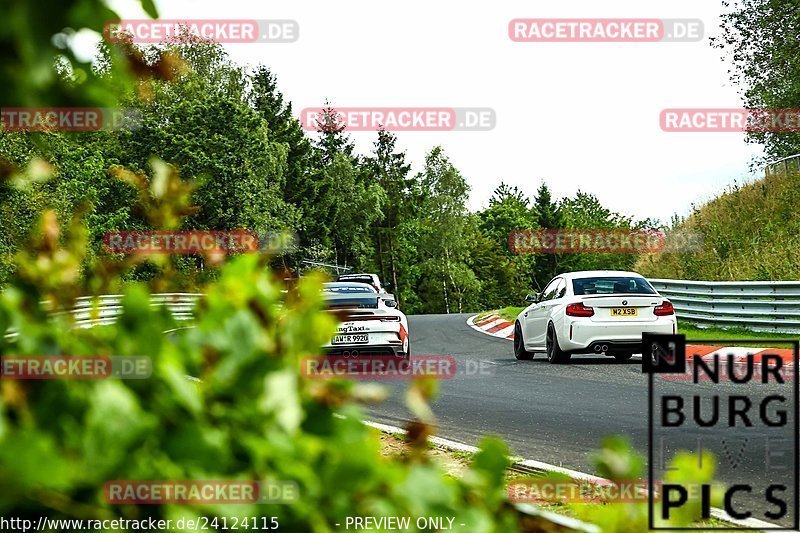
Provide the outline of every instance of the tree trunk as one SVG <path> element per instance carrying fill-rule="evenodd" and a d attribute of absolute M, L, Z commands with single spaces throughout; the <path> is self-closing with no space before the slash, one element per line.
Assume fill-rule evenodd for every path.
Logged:
<path fill-rule="evenodd" d="M 446 263 L 445 266 L 448 279 L 449 277 L 450 282 L 455 289 L 456 286 L 455 281 L 454 281 L 450 267 L 450 260 L 449 249 L 445 248 Z M 461 312 L 461 300 L 459 297 L 459 312 Z M 447 312 L 449 315 L 449 303 L 447 306 L 448 311 Z"/>
<path fill-rule="evenodd" d="M 398 304 L 402 304 L 399 294 L 399 287 L 397 283 L 396 263 L 393 245 L 393 238 L 389 237 L 390 259 L 390 264 L 392 279 L 392 292 L 395 294 L 398 301 Z"/>
<path fill-rule="evenodd" d="M 448 295 L 447 287 L 445 279 L 442 280 L 443 289 L 443 293 L 446 310 L 446 314 L 450 314 Z"/>
<path fill-rule="evenodd" d="M 378 226 L 377 230 L 378 252 L 378 263 L 380 274 L 381 279 L 385 281 L 385 272 L 383 259 L 382 234 L 382 228 Z"/>

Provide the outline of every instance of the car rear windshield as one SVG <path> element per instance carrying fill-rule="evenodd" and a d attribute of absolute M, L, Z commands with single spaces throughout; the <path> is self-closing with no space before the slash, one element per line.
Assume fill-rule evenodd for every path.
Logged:
<path fill-rule="evenodd" d="M 366 286 L 359 287 L 359 286 L 330 286 L 323 286 L 323 291 L 328 292 L 347 294 L 364 293 L 375 294 L 376 292 L 372 287 Z"/>
<path fill-rule="evenodd" d="M 572 279 L 574 295 L 614 294 L 657 294 L 650 284 L 643 278 L 639 277 L 591 277 L 587 278 Z"/>

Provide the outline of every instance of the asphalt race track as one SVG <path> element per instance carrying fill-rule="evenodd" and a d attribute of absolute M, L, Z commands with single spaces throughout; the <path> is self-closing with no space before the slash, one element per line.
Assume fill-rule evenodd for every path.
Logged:
<path fill-rule="evenodd" d="M 595 474 L 587 454 L 598 447 L 603 436 L 610 434 L 626 435 L 646 458 L 648 441 L 647 420 L 648 408 L 646 375 L 642 374 L 640 356 L 626 363 L 618 363 L 611 356 L 573 356 L 569 365 L 550 365 L 543 354 L 539 354 L 531 361 L 518 361 L 514 358 L 510 341 L 489 336 L 474 330 L 465 323 L 469 315 L 427 315 L 409 317 L 412 357 L 425 354 L 453 356 L 460 369 L 482 365 L 484 375 L 457 375 L 451 379 L 442 380 L 439 397 L 432 407 L 439 420 L 437 435 L 464 443 L 476 445 L 483 434 L 502 436 L 516 455 Z M 790 494 L 784 494 L 792 514 L 795 496 L 792 492 L 791 475 L 768 472 L 763 468 L 748 467 L 748 463 L 763 464 L 764 449 L 751 437 L 741 462 L 730 479 L 722 472 L 719 480 L 740 482 L 743 478 L 767 485 L 767 479 L 789 479 Z M 370 417 L 377 422 L 401 426 L 410 418 L 403 400 L 404 380 L 385 381 L 393 392 L 384 403 L 370 410 Z M 689 429 L 672 439 L 666 449 L 698 449 L 698 436 L 712 442 L 732 435 L 714 427 L 702 429 L 702 433 Z M 739 393 L 750 387 L 746 394 L 754 397 L 753 404 L 766 392 L 749 385 L 736 385 Z M 762 494 L 757 496 L 759 509 L 767 508 Z M 746 505 L 747 497 L 738 496 L 734 501 Z M 670 383 L 676 390 L 691 384 Z M 718 385 L 709 384 L 702 386 L 735 387 L 730 384 Z M 739 452 L 739 443 L 731 443 L 731 448 Z M 752 517 L 764 520 L 764 516 L 757 513 Z"/>

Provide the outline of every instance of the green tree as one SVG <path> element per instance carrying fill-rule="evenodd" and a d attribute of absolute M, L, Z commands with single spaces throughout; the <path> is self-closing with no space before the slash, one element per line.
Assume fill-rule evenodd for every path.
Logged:
<path fill-rule="evenodd" d="M 517 230 L 534 230 L 537 226 L 529 200 L 520 189 L 501 182 L 489 200 L 489 206 L 478 214 L 480 221 L 481 236 L 473 240 L 474 246 L 471 255 L 471 267 L 482 281 L 481 300 L 493 308 L 520 304 L 525 293 L 536 284 L 534 278 L 536 257 L 532 254 L 516 254 L 511 252 L 508 242 L 510 233 Z"/>
<path fill-rule="evenodd" d="M 333 245 L 333 260 L 336 264 L 345 266 L 360 265 L 373 254 L 369 231 L 369 227 L 381 217 L 381 207 L 385 199 L 385 193 L 378 184 L 365 182 L 359 174 L 361 170 L 358 163 L 344 153 L 336 153 L 331 162 L 324 167 L 322 175 L 321 196 L 317 211 L 322 215 Z"/>
<path fill-rule="evenodd" d="M 527 230 L 535 228 L 537 224 L 531 209 L 530 201 L 519 188 L 509 186 L 501 181 L 500 185 L 496 188 L 490 198 L 488 207 L 480 213 L 481 225 L 482 230 L 491 238 L 499 242 L 507 242 L 511 232 L 517 230 Z"/>
<path fill-rule="evenodd" d="M 140 170 L 147 168 L 147 162 L 154 153 L 182 168 L 182 175 L 199 183 L 195 196 L 200 210 L 188 223 L 196 229 L 226 229 L 245 228 L 260 234 L 279 229 L 294 229 L 298 222 L 298 211 L 283 199 L 285 183 L 283 171 L 286 167 L 288 150 L 286 144 L 272 141 L 266 119 L 248 104 L 246 94 L 248 79 L 244 69 L 234 64 L 219 43 L 187 42 L 176 46 L 175 51 L 186 60 L 191 71 L 172 83 L 154 82 L 152 97 L 144 102 L 133 94 L 127 102 L 142 111 L 141 128 L 119 131 L 116 157 L 119 163 Z"/>
<path fill-rule="evenodd" d="M 730 75 L 731 81 L 740 88 L 747 109 L 795 109 L 800 107 L 800 56 L 797 52 L 800 45 L 800 2 L 796 0 L 742 0 L 734 3 L 726 0 L 722 4 L 728 10 L 722 15 L 721 34 L 711 38 L 712 45 L 722 51 L 725 57 L 733 66 Z M 779 158 L 800 152 L 800 133 L 751 131 L 747 134 L 748 141 L 763 144 L 768 158 Z"/>
<path fill-rule="evenodd" d="M 346 132 L 346 125 L 341 116 L 331 105 L 326 99 L 320 115 L 316 117 L 314 126 L 319 135 L 317 146 L 320 151 L 323 164 L 331 164 L 336 154 L 343 154 L 348 157 L 353 158 L 354 146 Z"/>
<path fill-rule="evenodd" d="M 402 295 L 403 291 L 398 280 L 398 272 L 397 237 L 399 228 L 405 219 L 412 215 L 411 185 L 413 180 L 409 178 L 410 166 L 406 161 L 405 152 L 396 151 L 396 135 L 381 128 L 378 132 L 378 138 L 374 145 L 374 155 L 365 162 L 370 178 L 379 184 L 385 194 L 385 201 L 382 208 L 382 216 L 373 227 L 376 255 L 376 259 L 382 279 L 391 281 L 393 291 L 398 292 Z M 397 296 L 402 305 L 402 296 Z"/>
<path fill-rule="evenodd" d="M 283 173 L 284 177 L 283 199 L 301 209 L 304 215 L 310 211 L 317 197 L 315 182 L 318 177 L 315 172 L 316 166 L 316 155 L 310 140 L 297 119 L 292 116 L 292 103 L 284 99 L 283 94 L 279 91 L 276 77 L 267 67 L 259 66 L 251 76 L 252 87 L 249 99 L 255 109 L 266 121 L 271 142 L 283 144 L 286 150 L 286 162 Z"/>
<path fill-rule="evenodd" d="M 535 222 L 539 228 L 547 230 L 559 230 L 564 229 L 565 225 L 564 215 L 557 202 L 552 199 L 551 191 L 546 183 L 542 182 L 535 195 L 532 209 Z M 536 269 L 534 277 L 534 281 L 538 289 L 542 290 L 551 279 L 566 269 L 568 269 L 569 259 L 562 254 L 539 254 L 536 259 Z"/>
<path fill-rule="evenodd" d="M 474 273 L 467 265 L 469 246 L 467 235 L 469 220 L 467 206 L 469 187 L 467 182 L 446 156 L 441 147 L 435 147 L 426 157 L 425 166 L 420 178 L 421 184 L 427 195 L 422 207 L 422 220 L 426 230 L 422 243 L 424 258 L 421 268 L 424 277 L 422 289 L 431 295 L 430 310 L 449 313 L 453 310 L 463 311 L 465 302 L 471 294 L 479 290 L 480 284 Z"/>
<path fill-rule="evenodd" d="M 613 212 L 601 204 L 597 197 L 579 190 L 573 198 L 564 198 L 559 205 L 564 216 L 565 227 L 569 229 L 604 230 L 630 230 L 639 229 L 631 217 L 626 217 L 618 213 Z M 617 270 L 630 270 L 635 263 L 638 256 L 634 254 L 611 254 L 607 253 L 595 254 L 580 253 L 573 256 L 570 261 L 570 267 L 575 270 L 598 270 L 602 269 Z"/>

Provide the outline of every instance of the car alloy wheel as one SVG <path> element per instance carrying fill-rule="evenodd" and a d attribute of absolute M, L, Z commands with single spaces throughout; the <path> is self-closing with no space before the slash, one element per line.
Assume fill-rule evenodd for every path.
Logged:
<path fill-rule="evenodd" d="M 524 346 L 524 341 L 522 333 L 520 324 L 517 322 L 514 329 L 514 338 L 513 342 L 514 346 L 514 355 L 517 360 L 530 360 L 534 357 L 534 353 L 527 351 Z"/>
<path fill-rule="evenodd" d="M 566 363 L 571 358 L 570 354 L 561 350 L 558 342 L 556 333 L 552 324 L 549 324 L 546 335 L 546 349 L 548 361 L 552 364 L 559 364 Z"/>

